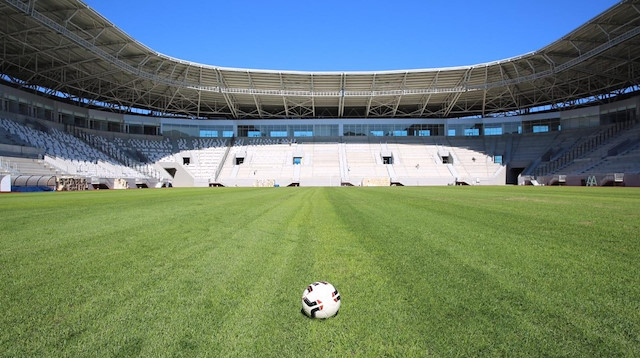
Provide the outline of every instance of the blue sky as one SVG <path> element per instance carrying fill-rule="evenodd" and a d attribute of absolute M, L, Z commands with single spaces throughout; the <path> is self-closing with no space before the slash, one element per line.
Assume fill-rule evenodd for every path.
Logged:
<path fill-rule="evenodd" d="M 491 0 L 483 1 L 461 0 L 404 0 L 382 1 L 342 0 L 232 0 L 228 1 L 200 0 L 85 0 L 86 3 L 137 40 L 158 52 L 182 59 L 216 66 L 280 70 L 321 71 L 372 71 L 428 68 L 470 65 L 498 60 L 523 54 L 546 46 L 618 2 L 611 0 Z"/>

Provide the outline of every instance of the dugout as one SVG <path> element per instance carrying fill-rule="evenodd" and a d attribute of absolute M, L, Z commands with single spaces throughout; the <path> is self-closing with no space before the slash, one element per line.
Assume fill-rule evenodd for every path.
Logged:
<path fill-rule="evenodd" d="M 17 175 L 12 181 L 12 185 L 11 190 L 14 192 L 29 192 L 52 191 L 56 191 L 56 176 L 40 175 Z"/>

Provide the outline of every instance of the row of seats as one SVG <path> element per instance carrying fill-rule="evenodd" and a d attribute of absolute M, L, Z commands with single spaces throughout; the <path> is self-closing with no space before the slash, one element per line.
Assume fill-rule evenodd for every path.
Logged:
<path fill-rule="evenodd" d="M 93 146 L 82 140 L 70 134 L 56 128 L 49 128 L 47 131 L 33 128 L 7 119 L 0 119 L 0 127 L 21 141 L 23 145 L 42 149 L 45 154 L 44 163 L 55 169 L 56 174 L 91 177 L 112 178 L 147 178 L 148 176 L 133 168 L 122 164 L 105 153 L 111 145 L 107 140 L 95 137 Z M 22 168 L 22 174 L 37 174 L 34 169 Z M 99 144 L 103 150 L 98 149 Z"/>
<path fill-rule="evenodd" d="M 22 141 L 25 145 L 43 149 L 49 155 L 54 156 L 94 162 L 100 160 L 106 161 L 110 159 L 107 155 L 73 136 L 56 128 L 52 128 L 47 132 L 36 129 L 5 119 L 0 119 L 0 125 L 7 131 Z"/>
<path fill-rule="evenodd" d="M 189 150 L 195 150 L 226 146 L 226 140 L 217 138 L 192 138 L 188 139 L 184 138 L 178 138 L 176 141 L 177 147 L 180 151 Z"/>
<path fill-rule="evenodd" d="M 567 175 L 600 174 L 612 172 L 623 172 L 632 173 L 640 171 L 640 162 L 628 152 L 633 150 L 636 146 L 640 146 L 640 125 L 630 125 L 626 123 L 620 123 L 606 127 L 591 128 L 581 130 L 565 131 L 557 137 L 563 138 L 564 147 L 551 147 L 550 151 L 554 151 L 550 158 L 543 158 L 548 161 L 543 163 L 536 170 L 537 175 L 562 174 Z M 620 152 L 621 147 L 625 148 L 626 152 Z"/>
<path fill-rule="evenodd" d="M 285 144 L 289 144 L 297 143 L 297 139 L 285 138 L 250 138 L 248 144 L 251 145 L 257 146 L 258 145 L 264 145 Z"/>

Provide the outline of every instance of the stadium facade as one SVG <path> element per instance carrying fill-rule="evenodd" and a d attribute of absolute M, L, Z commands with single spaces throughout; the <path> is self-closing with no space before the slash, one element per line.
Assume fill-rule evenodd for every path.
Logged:
<path fill-rule="evenodd" d="M 91 183 L 113 187 L 116 179 L 140 186 L 144 180 L 188 186 L 221 185 L 396 185 L 497 184 L 523 182 L 558 184 L 637 185 L 639 136 L 637 127 L 638 87 L 640 80 L 640 1 L 622 1 L 547 47 L 524 55 L 484 64 L 446 68 L 369 72 L 322 72 L 276 71 L 215 67 L 172 58 L 156 52 L 133 39 L 79 0 L 1 0 L 0 107 L 7 139 L 2 151 L 15 157 L 35 153 L 55 168 L 56 175 L 86 176 Z M 61 141 L 56 136 L 46 137 L 51 128 L 69 134 L 102 154 L 63 153 L 29 141 L 29 137 L 42 135 L 47 141 Z M 79 171 L 74 162 L 105 162 L 137 171 L 135 175 L 114 170 L 108 175 L 96 168 L 90 173 Z M 5 173 L 32 174 L 7 169 L 13 161 L 5 159 Z"/>

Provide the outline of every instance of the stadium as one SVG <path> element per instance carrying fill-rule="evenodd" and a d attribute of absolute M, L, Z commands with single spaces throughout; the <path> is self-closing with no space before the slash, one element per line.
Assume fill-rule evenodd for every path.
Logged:
<path fill-rule="evenodd" d="M 176 187 L 210 186 L 473 185 L 525 184 L 568 185 L 640 185 L 638 174 L 639 135 L 636 116 L 638 97 L 638 17 L 634 1 L 621 2 L 548 46 L 528 54 L 479 65 L 419 70 L 367 72 L 317 72 L 257 70 L 215 67 L 172 58 L 153 51 L 126 34 L 80 1 L 38 1 L 35 5 L 17 0 L 2 2 L 3 31 L 0 96 L 2 100 L 3 171 L 13 176 L 13 185 L 19 187 L 41 182 L 56 183 L 59 188 L 110 188 L 172 185 Z"/>
<path fill-rule="evenodd" d="M 304 71 L 222 67 L 173 58 L 145 46 L 81 0 L 0 0 L 0 308 L 0 356 L 158 356 L 335 357 L 568 356 L 583 357 L 640 356 L 640 241 L 640 123 L 640 0 L 622 0 L 540 50 L 475 65 L 387 71 Z M 323 320 L 306 317 L 303 305 L 311 284 L 328 281 L 339 295 L 339 315 Z"/>

